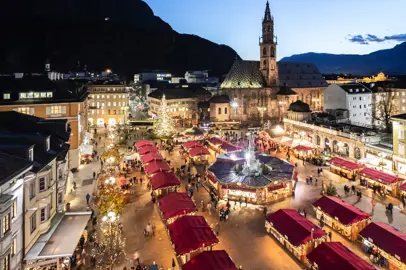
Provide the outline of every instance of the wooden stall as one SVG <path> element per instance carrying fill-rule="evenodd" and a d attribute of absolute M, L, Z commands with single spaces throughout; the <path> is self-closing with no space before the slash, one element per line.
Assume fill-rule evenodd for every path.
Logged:
<path fill-rule="evenodd" d="M 355 180 L 359 170 L 364 166 L 355 162 L 344 159 L 338 157 L 334 157 L 329 161 L 331 165 L 330 167 L 330 171 L 341 176 L 353 181 Z"/>
<path fill-rule="evenodd" d="M 368 186 L 369 188 L 373 188 L 379 192 L 386 195 L 387 194 L 394 196 L 401 194 L 400 186 L 404 181 L 404 179 L 388 173 L 374 169 L 370 168 L 364 168 L 359 171 L 359 178 L 361 182 L 364 186 Z"/>

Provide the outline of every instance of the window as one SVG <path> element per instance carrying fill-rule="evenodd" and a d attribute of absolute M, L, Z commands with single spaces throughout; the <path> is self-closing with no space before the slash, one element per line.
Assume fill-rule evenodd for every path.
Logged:
<path fill-rule="evenodd" d="M 36 229 L 37 224 L 36 223 L 36 217 L 37 211 L 36 211 L 31 215 L 30 220 L 30 227 L 31 233 L 35 231 Z"/>
<path fill-rule="evenodd" d="M 271 57 L 275 57 L 275 48 L 273 47 L 271 47 Z"/>
<path fill-rule="evenodd" d="M 22 107 L 14 109 L 15 111 L 25 114 L 30 115 L 34 115 L 35 113 L 35 108 L 25 107 Z"/>
<path fill-rule="evenodd" d="M 107 102 L 107 106 L 111 106 L 111 103 L 109 102 Z"/>
<path fill-rule="evenodd" d="M 366 108 L 366 105 L 364 103 L 364 108 Z"/>
<path fill-rule="evenodd" d="M 95 106 L 95 102 L 92 102 L 91 105 L 93 108 Z"/>
<path fill-rule="evenodd" d="M 116 106 L 116 102 L 113 102 L 113 106 Z"/>
<path fill-rule="evenodd" d="M 398 133 L 398 137 L 400 138 L 397 138 L 403 140 L 404 138 L 404 130 L 402 129 L 400 129 Z"/>
<path fill-rule="evenodd" d="M 402 110 L 403 111 L 405 111 L 406 109 L 403 105 Z"/>
<path fill-rule="evenodd" d="M 101 97 L 98 95 L 95 97 L 98 99 Z"/>
<path fill-rule="evenodd" d="M 402 92 L 402 96 L 405 96 L 405 92 Z"/>
<path fill-rule="evenodd" d="M 110 110 L 108 110 L 108 115 L 110 115 Z"/>
<path fill-rule="evenodd" d="M 402 99 L 402 103 L 405 103 L 406 101 L 405 99 Z"/>
<path fill-rule="evenodd" d="M 121 106 L 121 102 L 118 102 L 118 106 Z"/>
<path fill-rule="evenodd" d="M 39 179 L 39 192 L 42 192 L 46 190 L 46 179 L 47 178 L 43 177 Z"/>
<path fill-rule="evenodd" d="M 116 99 L 116 95 L 113 95 L 113 98 Z"/>
<path fill-rule="evenodd" d="M 34 92 L 34 98 L 40 98 L 40 93 L 38 92 Z"/>
<path fill-rule="evenodd" d="M 53 93 L 52 92 L 48 92 L 46 93 L 47 97 L 48 98 L 52 98 L 53 97 Z"/>
<path fill-rule="evenodd" d="M 100 104 L 101 103 L 97 102 L 97 108 L 100 108 Z"/>
<path fill-rule="evenodd" d="M 11 217 L 14 218 L 17 216 L 17 199 L 14 199 L 11 206 Z"/>
<path fill-rule="evenodd" d="M 40 95 L 41 98 L 46 98 L 47 97 L 47 93 L 45 92 L 41 92 Z"/>
<path fill-rule="evenodd" d="M 359 97 L 359 100 L 362 100 L 362 97 Z"/>
<path fill-rule="evenodd" d="M 65 106 L 55 105 L 57 106 L 52 106 L 47 108 L 47 114 L 52 114 L 52 115 L 56 114 L 60 114 L 65 113 L 64 110 L 65 109 L 67 108 Z"/>
<path fill-rule="evenodd" d="M 42 208 L 40 211 L 40 222 L 42 223 L 46 221 L 47 220 L 46 209 L 48 208 Z"/>
<path fill-rule="evenodd" d="M 9 230 L 10 232 L 10 221 L 11 217 L 10 213 L 7 213 L 4 217 L 3 215 L 2 222 L 2 231 L 3 235 L 7 233 Z"/>
<path fill-rule="evenodd" d="M 46 140 L 46 148 L 48 152 L 50 149 L 50 139 L 49 136 Z"/>
<path fill-rule="evenodd" d="M 266 48 L 264 46 L 263 51 L 263 56 L 266 56 Z"/>
<path fill-rule="evenodd" d="M 31 147 L 28 151 L 28 158 L 31 162 L 32 161 L 34 160 L 34 149 L 32 148 Z"/>
<path fill-rule="evenodd" d="M 64 193 L 60 192 L 58 194 L 58 204 L 62 204 L 63 202 L 63 194 Z"/>
<path fill-rule="evenodd" d="M 10 270 L 10 254 L 8 254 L 5 258 L 4 256 L 3 263 L 3 269 L 6 270 Z"/>
<path fill-rule="evenodd" d="M 12 240 L 10 251 L 10 253 L 12 257 L 16 255 L 17 253 L 17 240 L 18 239 L 14 238 Z"/>
<path fill-rule="evenodd" d="M 221 115 L 221 108 L 218 108 L 218 114 Z"/>
<path fill-rule="evenodd" d="M 227 114 L 227 108 L 224 108 L 224 114 Z"/>
<path fill-rule="evenodd" d="M 27 97 L 27 93 L 19 93 L 19 99 L 26 99 Z"/>
<path fill-rule="evenodd" d="M 102 111 L 101 109 L 101 113 L 103 116 L 105 111 L 103 109 Z"/>
<path fill-rule="evenodd" d="M 6 100 L 10 99 L 10 93 L 4 93 L 3 95 L 3 99 Z"/>

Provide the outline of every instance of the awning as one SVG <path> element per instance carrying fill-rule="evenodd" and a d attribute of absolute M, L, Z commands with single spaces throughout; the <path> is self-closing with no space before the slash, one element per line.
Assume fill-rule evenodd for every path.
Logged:
<path fill-rule="evenodd" d="M 158 205 L 160 210 L 162 214 L 163 219 L 168 219 L 185 215 L 192 213 L 197 212 L 197 209 L 195 204 L 189 196 L 185 193 L 181 193 L 171 192 L 163 197 L 158 199 Z"/>
<path fill-rule="evenodd" d="M 168 229 L 171 241 L 174 246 L 175 251 L 177 255 L 183 255 L 189 253 L 198 249 L 211 246 L 215 244 L 219 243 L 219 241 L 210 227 L 202 216 L 183 216 L 175 221 L 174 223 L 168 225 L 167 228 Z"/>
<path fill-rule="evenodd" d="M 213 137 L 208 140 L 211 144 L 212 144 L 217 146 L 223 144 L 225 141 L 222 139 L 218 137 Z"/>
<path fill-rule="evenodd" d="M 237 270 L 237 268 L 225 250 L 216 250 L 214 251 L 205 251 L 199 254 L 195 257 L 182 266 L 182 270 Z"/>
<path fill-rule="evenodd" d="M 399 190 L 406 191 L 406 182 L 404 183 L 398 187 L 401 189 Z"/>
<path fill-rule="evenodd" d="M 372 222 L 358 234 L 368 240 L 381 249 L 402 261 L 402 262 L 406 263 L 406 233 L 400 231 L 387 224 L 379 222 Z"/>
<path fill-rule="evenodd" d="M 234 145 L 227 142 L 224 142 L 224 143 L 220 145 L 220 148 L 228 152 L 237 151 L 237 150 L 241 150 L 243 148 Z"/>
<path fill-rule="evenodd" d="M 149 163 L 156 160 L 163 160 L 163 157 L 158 153 L 152 152 L 142 156 L 141 159 L 142 163 L 145 164 Z"/>
<path fill-rule="evenodd" d="M 91 214 L 90 212 L 67 212 L 64 214 L 56 214 L 51 223 L 51 227 L 47 233 L 41 235 L 29 251 L 25 257 L 25 260 L 29 261 L 59 258 L 72 256 L 77 246 L 79 240 L 90 218 Z"/>
<path fill-rule="evenodd" d="M 203 145 L 196 141 L 190 141 L 183 143 L 183 147 L 188 150 L 196 147 L 203 147 Z"/>
<path fill-rule="evenodd" d="M 340 158 L 336 157 L 334 157 L 329 161 L 332 165 L 336 166 L 349 170 L 355 170 L 363 167 L 362 165 L 357 163 Z"/>
<path fill-rule="evenodd" d="M 324 231 L 314 224 L 309 220 L 299 214 L 297 210 L 289 209 L 282 209 L 270 214 L 266 219 L 268 223 L 278 231 L 281 235 L 286 236 L 286 238 L 292 245 L 297 246 L 309 242 L 313 239 L 317 239 L 322 237 L 326 235 Z M 312 229 L 314 229 L 313 235 L 312 233 Z"/>
<path fill-rule="evenodd" d="M 151 145 L 149 146 L 154 146 L 154 142 L 149 140 L 141 140 L 137 142 L 136 141 L 135 146 L 138 148 L 140 148 L 144 146 Z"/>
<path fill-rule="evenodd" d="M 204 147 L 196 147 L 189 150 L 189 152 L 190 156 L 194 157 L 197 156 L 208 155 L 211 153 Z"/>
<path fill-rule="evenodd" d="M 313 150 L 313 148 L 308 146 L 300 145 L 296 145 L 298 146 L 294 147 L 295 150 L 300 151 L 309 151 Z"/>
<path fill-rule="evenodd" d="M 145 155 L 149 153 L 158 153 L 158 150 L 153 146 L 145 146 L 141 148 L 138 151 L 139 155 Z"/>
<path fill-rule="evenodd" d="M 388 184 L 392 184 L 402 180 L 402 178 L 397 177 L 393 175 L 377 170 L 370 168 L 364 168 L 358 173 L 363 176 L 387 185 Z"/>
<path fill-rule="evenodd" d="M 344 269 L 349 270 L 374 270 L 375 268 L 371 265 L 358 256 L 346 247 L 340 242 L 323 242 L 310 252 L 307 257 L 311 263 L 317 265 L 317 270 L 340 270 Z"/>
<path fill-rule="evenodd" d="M 336 219 L 341 223 L 345 225 L 350 225 L 365 219 L 369 219 L 370 215 L 360 210 L 352 205 L 347 203 L 336 197 L 328 196 L 324 196 L 319 199 L 313 203 L 314 207 L 318 208 L 329 216 Z"/>
<path fill-rule="evenodd" d="M 150 182 L 152 189 L 152 190 L 156 190 L 174 186 L 176 186 L 180 185 L 180 181 L 179 180 L 172 172 L 168 172 L 162 171 L 163 172 L 158 172 L 155 174 L 150 178 Z"/>
<path fill-rule="evenodd" d="M 147 175 L 151 175 L 156 173 L 159 172 L 166 171 L 170 171 L 170 168 L 167 162 L 165 161 L 161 161 L 157 160 L 147 164 L 144 168 Z"/>

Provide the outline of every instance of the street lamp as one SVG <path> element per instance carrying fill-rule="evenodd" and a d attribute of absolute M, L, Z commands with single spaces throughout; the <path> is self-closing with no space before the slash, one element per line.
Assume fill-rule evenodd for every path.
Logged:
<path fill-rule="evenodd" d="M 264 116 L 264 112 L 268 109 L 265 107 L 257 107 L 258 111 L 259 110 L 261 118 L 261 125 L 263 125 Z"/>

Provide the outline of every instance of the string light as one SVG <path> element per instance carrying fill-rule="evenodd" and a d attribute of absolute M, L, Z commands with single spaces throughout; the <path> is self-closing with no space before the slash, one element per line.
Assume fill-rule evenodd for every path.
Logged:
<path fill-rule="evenodd" d="M 157 116 L 157 120 L 155 128 L 155 132 L 158 137 L 169 137 L 176 133 L 176 132 L 171 115 L 167 112 L 167 102 L 164 94 L 161 101 L 161 105 Z"/>

